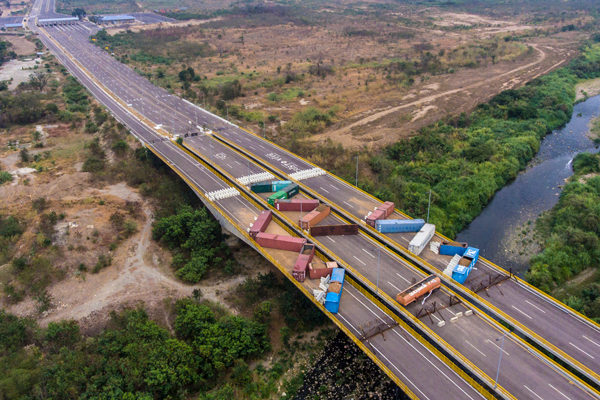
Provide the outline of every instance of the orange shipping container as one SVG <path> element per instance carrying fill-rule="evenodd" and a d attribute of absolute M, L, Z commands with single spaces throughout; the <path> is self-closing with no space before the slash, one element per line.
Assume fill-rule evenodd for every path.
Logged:
<path fill-rule="evenodd" d="M 309 229 L 313 226 L 324 220 L 330 213 L 330 207 L 322 204 L 312 211 L 304 216 L 300 220 L 300 227 L 305 230 Z"/>
<path fill-rule="evenodd" d="M 412 285 L 403 291 L 399 293 L 396 297 L 397 302 L 405 306 L 406 306 L 413 302 L 420 297 L 433 291 L 441 286 L 441 281 L 439 277 L 435 275 L 431 275 L 413 285 Z"/>

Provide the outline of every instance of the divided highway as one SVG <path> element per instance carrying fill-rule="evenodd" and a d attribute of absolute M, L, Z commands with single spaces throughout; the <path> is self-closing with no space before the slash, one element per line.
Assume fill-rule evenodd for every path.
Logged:
<path fill-rule="evenodd" d="M 247 155 L 252 154 L 262 166 L 241 156 L 221 141 L 208 136 L 199 136 L 188 139 L 191 146 L 224 172 L 236 178 L 264 171 L 273 167 L 285 174 L 312 169 L 312 165 L 261 139 L 156 87 L 88 42 L 87 36 L 96 28 L 84 24 L 69 26 L 48 28 L 48 32 L 61 46 L 41 36 L 46 44 L 84 85 L 144 142 L 153 147 L 175 168 L 183 172 L 203 193 L 218 190 L 229 186 L 167 139 L 156 132 L 165 130 L 182 136 L 210 128 Z M 518 398 L 595 398 L 592 394 L 573 384 L 574 380 L 515 337 L 507 334 L 500 383 Z M 393 252 L 382 248 L 378 234 L 363 234 L 344 241 L 338 238 L 324 238 L 326 247 L 370 282 L 379 281 L 381 290 L 391 298 L 403 287 L 424 274 Z M 505 332 L 477 312 L 471 317 L 459 318 L 456 323 L 438 327 L 438 322 L 468 310 L 463 302 L 432 313 L 425 323 L 455 349 L 472 361 L 489 376 L 493 377 L 500 348 L 498 344 Z M 339 208 L 343 219 L 360 219 L 379 202 L 335 177 L 326 174 L 301 181 L 307 192 L 318 192 L 318 196 L 329 204 L 346 204 Z M 240 214 L 256 215 L 257 209 L 237 196 L 219 201 L 222 211 L 244 228 Z M 402 365 L 388 359 L 395 351 L 377 354 L 389 368 L 404 368 L 392 373 L 401 376 L 415 364 Z M 350 323 L 352 317 L 342 308 L 344 318 L 348 318 L 346 326 L 359 334 L 360 323 Z M 81 68 L 63 53 L 63 49 L 75 57 L 82 66 L 93 74 L 92 80 Z M 410 238 L 388 237 L 402 249 Z M 153 129 L 139 120 L 140 114 L 157 125 Z M 106 93 L 98 83 L 110 89 L 122 102 L 117 101 Z M 441 304 L 448 299 L 449 290 L 437 295 Z M 429 398 L 422 386 L 416 385 L 421 398 Z M 584 334 L 595 344 L 597 332 Z M 379 342 L 372 352 L 376 353 L 385 345 Z M 379 272 L 375 267 L 375 253 L 379 256 Z M 425 262 L 432 266 L 436 260 L 432 257 Z M 518 310 L 524 312 L 522 303 L 517 301 Z M 417 314 L 417 307 L 409 308 L 409 312 Z M 456 397 L 430 397 L 435 398 L 466 398 L 460 395 Z M 491 271 L 499 271 L 486 262 Z M 544 298 L 532 290 L 537 298 Z"/>

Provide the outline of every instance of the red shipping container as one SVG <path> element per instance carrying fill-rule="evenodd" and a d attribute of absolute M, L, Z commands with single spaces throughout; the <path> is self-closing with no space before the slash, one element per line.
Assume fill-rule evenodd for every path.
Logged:
<path fill-rule="evenodd" d="M 305 280 L 306 274 L 311 257 L 309 255 L 301 254 L 297 258 L 292 274 L 299 282 L 303 282 Z"/>
<path fill-rule="evenodd" d="M 381 219 L 385 218 L 385 212 L 382 210 L 377 209 L 365 218 L 368 225 L 375 227 L 375 221 Z"/>
<path fill-rule="evenodd" d="M 302 248 L 305 243 L 306 243 L 306 239 L 302 238 L 280 235 L 271 234 L 263 232 L 259 232 L 256 236 L 256 242 L 263 247 L 277 249 L 299 252 Z"/>
<path fill-rule="evenodd" d="M 275 208 L 280 211 L 290 211 L 309 212 L 315 209 L 319 204 L 319 200 L 313 199 L 290 199 L 292 200 L 284 199 L 277 199 L 274 203 Z"/>
<path fill-rule="evenodd" d="M 302 229 L 306 230 L 310 229 L 310 227 L 315 225 L 322 221 L 329 215 L 330 211 L 330 207 L 325 205 L 320 205 L 315 209 L 301 218 L 299 222 Z"/>
<path fill-rule="evenodd" d="M 385 201 L 381 206 L 377 207 L 377 210 L 380 210 L 384 212 L 385 214 L 385 218 L 389 217 L 394 211 L 394 203 L 389 201 Z"/>
<path fill-rule="evenodd" d="M 312 279 L 317 279 L 328 276 L 333 272 L 333 268 L 335 268 L 338 266 L 336 262 L 328 262 L 319 269 L 314 263 L 309 263 L 309 277 Z M 319 264 L 321 265 L 317 265 L 320 266 L 323 264 Z"/>
<path fill-rule="evenodd" d="M 259 215 L 250 228 L 249 233 L 252 238 L 256 238 L 256 235 L 260 232 L 264 232 L 272 219 L 272 212 L 269 210 L 263 210 Z"/>

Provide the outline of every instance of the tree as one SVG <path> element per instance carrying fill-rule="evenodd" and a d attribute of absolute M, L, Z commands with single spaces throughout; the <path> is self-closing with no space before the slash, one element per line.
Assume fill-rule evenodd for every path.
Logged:
<path fill-rule="evenodd" d="M 38 71 L 30 75 L 29 80 L 29 85 L 34 88 L 39 90 L 41 92 L 44 90 L 48 83 L 49 79 L 49 75 L 40 71 Z"/>
<path fill-rule="evenodd" d="M 75 8 L 73 12 L 72 11 L 72 16 L 76 16 L 77 17 L 81 20 L 82 19 L 86 16 L 86 11 L 82 8 Z"/>

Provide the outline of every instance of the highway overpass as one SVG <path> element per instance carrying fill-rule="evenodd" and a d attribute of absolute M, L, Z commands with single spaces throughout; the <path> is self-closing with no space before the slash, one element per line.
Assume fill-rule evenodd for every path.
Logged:
<path fill-rule="evenodd" d="M 244 234 L 244 226 L 259 210 L 268 207 L 262 199 L 255 198 L 236 182 L 239 177 L 268 172 L 284 178 L 301 171 L 313 170 L 315 166 L 276 146 L 155 86 L 87 41 L 92 26 L 79 25 L 41 29 L 41 38 L 64 65 L 121 121 L 142 141 L 182 175 L 224 225 L 265 255 L 263 250 Z M 344 240 L 338 238 L 308 238 L 317 243 L 324 256 L 339 261 L 359 282 L 359 287 L 372 289 L 386 305 L 381 304 L 373 297 L 367 307 L 397 322 L 409 321 L 419 332 L 406 337 L 426 337 L 426 341 L 419 341 L 429 352 L 424 365 L 434 360 L 455 373 L 456 367 L 442 355 L 433 351 L 439 348 L 488 387 L 492 386 L 499 348 L 497 339 L 505 336 L 507 340 L 497 395 L 508 398 L 593 398 L 598 395 L 579 380 L 533 349 L 517 336 L 509 333 L 486 313 L 509 321 L 509 315 L 471 290 L 446 279 L 446 287 L 429 301 L 441 305 L 438 311 L 422 313 L 423 307 L 402 308 L 393 299 L 398 288 L 436 269 L 435 257 L 419 259 L 407 252 L 402 241 L 407 238 L 381 235 L 363 226 L 361 234 Z M 299 181 L 306 197 L 316 197 L 333 206 L 336 211 L 331 218 L 340 223 L 359 220 L 380 201 L 329 174 L 325 173 Z M 364 350 L 398 382 L 419 398 L 440 398 L 429 392 L 427 375 L 409 375 L 413 362 L 408 363 L 392 349 L 388 352 L 379 345 L 372 348 L 364 346 Z M 524 289 L 543 305 L 550 304 L 576 326 L 588 326 L 593 330 L 582 332 L 594 345 L 598 339 L 597 327 L 516 279 L 502 280 L 503 289 L 513 282 L 518 296 Z M 348 319 L 341 324 L 338 316 L 329 315 L 359 344 L 364 335 L 359 334 L 361 324 L 350 323 L 354 313 L 361 314 L 359 306 L 342 304 L 341 317 Z M 186 141 L 189 153 L 169 140 L 169 135 L 176 134 L 182 136 L 208 128 L 217 134 L 193 136 Z M 241 194 L 213 203 L 203 194 L 233 187 Z M 280 224 L 298 235 L 307 236 L 294 225 L 294 217 L 277 213 Z M 436 320 L 451 319 L 461 312 L 463 317 L 441 327 Z M 503 271 L 487 262 L 483 262 L 495 276 L 503 276 Z M 553 318 L 556 312 L 524 297 Z M 271 261 L 286 273 L 284 258 Z M 477 387 L 468 377 L 458 372 L 461 381 Z M 374 254 L 380 255 L 379 270 L 374 269 Z M 312 297 L 307 288 L 295 282 L 304 293 Z M 476 311 L 470 318 L 463 315 L 468 310 Z M 517 310 L 527 313 L 520 301 Z M 373 282 L 377 279 L 380 283 L 378 291 Z M 495 284 L 488 291 L 499 288 Z"/>

